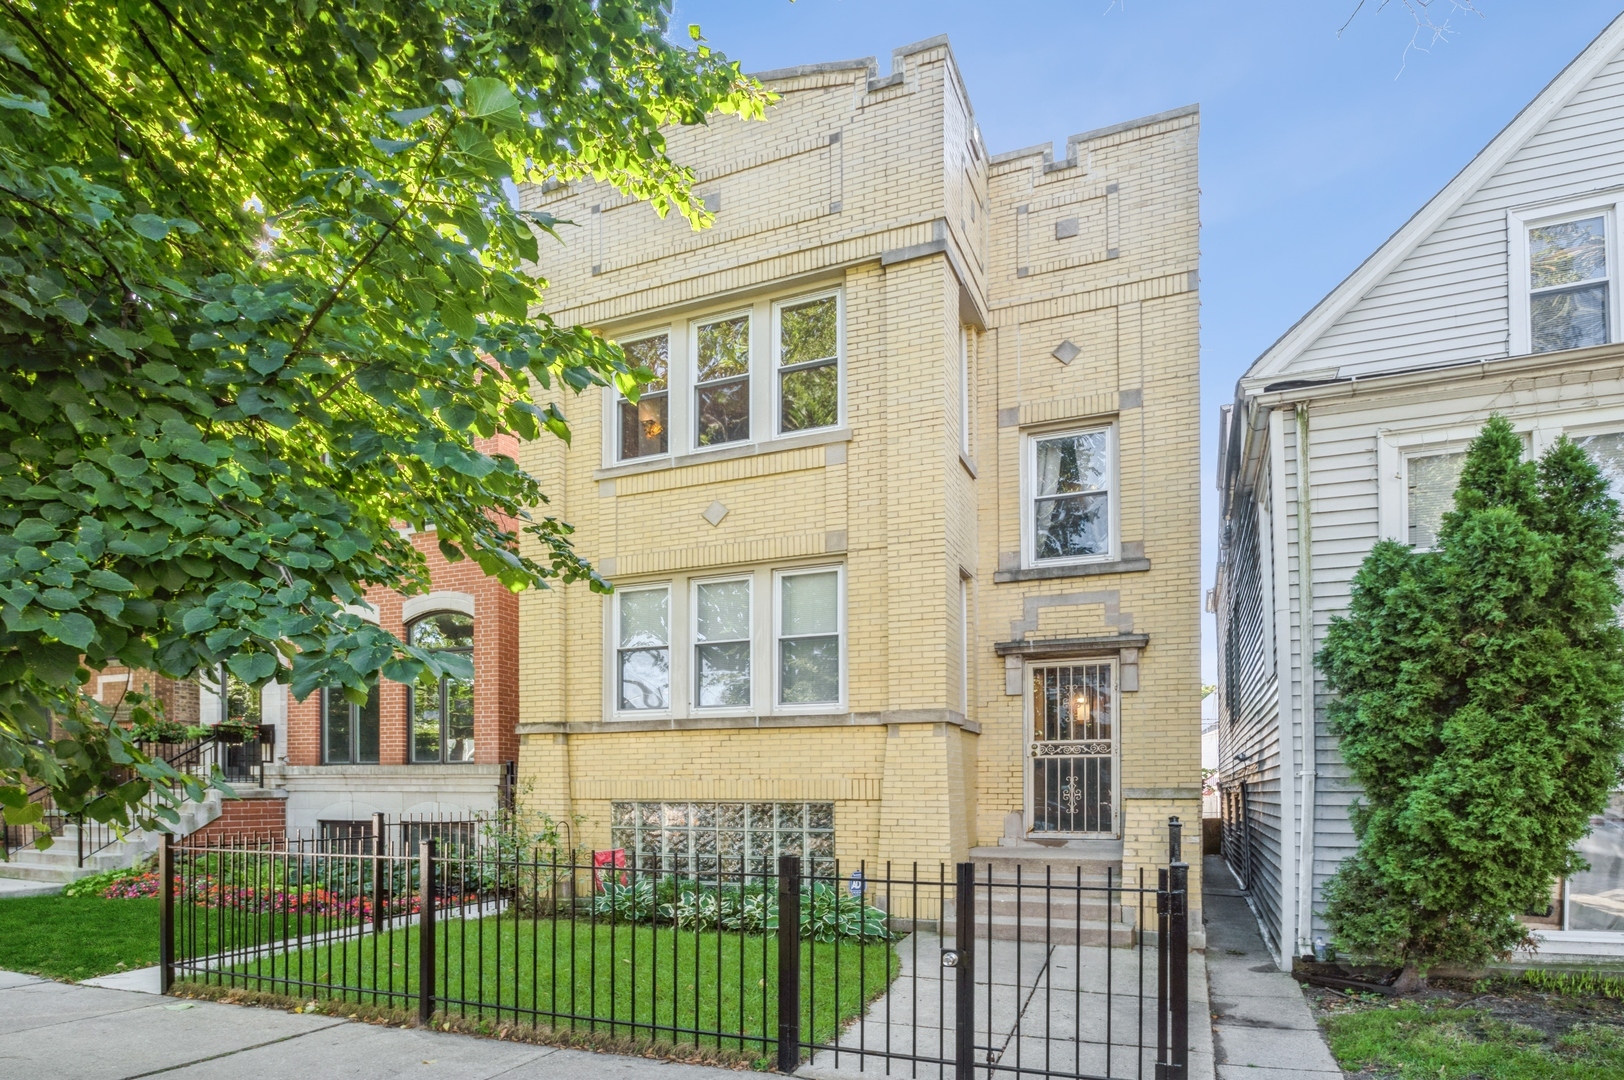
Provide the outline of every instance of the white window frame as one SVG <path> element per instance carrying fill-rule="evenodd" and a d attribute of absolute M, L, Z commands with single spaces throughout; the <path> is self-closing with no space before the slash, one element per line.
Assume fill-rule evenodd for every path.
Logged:
<path fill-rule="evenodd" d="M 772 577 L 771 635 L 771 712 L 779 714 L 820 714 L 845 711 L 848 698 L 848 647 L 846 569 L 842 562 L 774 569 Z M 785 578 L 831 571 L 836 573 L 837 603 L 838 607 L 837 628 L 839 639 L 839 678 L 838 697 L 837 701 L 802 704 L 782 704 L 780 648 L 783 610 L 781 583 Z"/>
<path fill-rule="evenodd" d="M 678 363 L 687 361 L 685 357 L 679 358 L 677 350 L 677 336 L 668 325 L 619 336 L 614 340 L 620 345 L 633 344 L 663 335 L 667 340 L 667 368 L 665 393 L 667 402 L 667 450 L 660 454 L 651 454 L 634 458 L 624 458 L 620 456 L 622 441 L 620 404 L 626 401 L 625 395 L 610 387 L 610 414 L 606 427 L 609 433 L 609 442 L 605 462 L 608 466 L 667 460 L 673 456 L 676 436 L 674 400 L 675 390 L 675 369 Z"/>
<path fill-rule="evenodd" d="M 1020 514 L 1023 569 L 1031 569 L 1118 561 L 1120 555 L 1120 479 L 1117 422 L 1112 419 L 1082 424 L 1072 423 L 1062 427 L 1023 431 L 1020 494 L 1021 499 Z M 1036 445 L 1039 441 L 1068 436 L 1094 433 L 1105 431 L 1107 448 L 1108 544 L 1106 552 L 1098 554 L 1038 560 L 1035 556 Z"/>
<path fill-rule="evenodd" d="M 1408 490 L 1408 459 L 1465 451 L 1478 434 L 1489 416 L 1485 413 L 1479 418 L 1458 418 L 1451 424 L 1397 430 L 1382 428 L 1376 431 L 1378 479 L 1378 538 L 1407 544 L 1409 533 Z M 1514 430 L 1523 441 L 1525 454 L 1537 455 L 1545 449 L 1539 425 L 1550 421 L 1532 417 L 1509 417 Z"/>
<path fill-rule="evenodd" d="M 959 579 L 959 696 L 962 716 L 968 718 L 970 714 L 970 664 L 971 650 L 970 603 L 971 577 L 961 572 Z"/>
<path fill-rule="evenodd" d="M 676 628 L 680 625 L 675 608 L 675 599 L 678 592 L 669 580 L 618 587 L 610 597 L 610 610 L 608 646 L 608 683 L 610 714 L 619 719 L 637 719 L 666 718 L 672 715 L 677 696 L 681 673 L 679 662 L 682 654 L 678 646 Z M 629 594 L 653 591 L 665 592 L 667 603 L 668 705 L 663 709 L 621 709 L 620 679 L 621 597 Z"/>
<path fill-rule="evenodd" d="M 696 577 L 689 579 L 686 655 L 689 669 L 688 690 L 688 704 L 696 715 L 749 715 L 755 712 L 757 703 L 759 660 L 758 623 L 756 574 L 747 572 L 718 576 Z M 697 657 L 699 647 L 710 642 L 700 642 L 698 627 L 698 590 L 703 585 L 723 584 L 731 582 L 745 582 L 749 588 L 749 625 L 746 640 L 750 646 L 750 694 L 748 702 L 742 706 L 702 706 L 699 701 L 700 668 Z"/>
<path fill-rule="evenodd" d="M 729 309 L 692 318 L 688 323 L 685 391 L 688 401 L 685 412 L 688 420 L 687 446 L 690 453 L 703 453 L 750 445 L 758 441 L 757 411 L 761 395 L 757 391 L 760 375 L 758 357 L 760 350 L 759 336 L 756 332 L 757 312 L 753 306 Z M 698 443 L 700 428 L 698 394 L 702 384 L 698 373 L 699 355 L 698 335 L 701 327 L 740 318 L 747 319 L 749 339 L 745 379 L 747 387 L 746 401 L 749 407 L 748 432 L 743 439 L 706 445 Z"/>
<path fill-rule="evenodd" d="M 1527 235 L 1532 228 L 1598 216 L 1604 217 L 1608 268 L 1607 278 L 1608 344 L 1618 344 L 1624 319 L 1619 310 L 1620 294 L 1620 276 L 1617 220 L 1619 199 L 1616 194 L 1610 198 L 1592 198 L 1507 210 L 1509 326 L 1510 333 L 1509 352 L 1512 356 L 1530 355 L 1531 351 L 1531 289 L 1529 283 L 1530 267 Z"/>
<path fill-rule="evenodd" d="M 772 303 L 770 321 L 772 339 L 769 351 L 771 384 L 769 391 L 771 419 L 768 428 L 772 439 L 797 437 L 811 433 L 838 429 L 846 425 L 846 367 L 844 290 L 839 287 L 779 299 Z M 814 428 L 805 428 L 786 432 L 781 429 L 782 407 L 780 364 L 782 346 L 781 313 L 783 309 L 830 298 L 836 301 L 836 320 L 837 415 L 834 423 Z M 756 345 L 752 336 L 752 353 Z"/>

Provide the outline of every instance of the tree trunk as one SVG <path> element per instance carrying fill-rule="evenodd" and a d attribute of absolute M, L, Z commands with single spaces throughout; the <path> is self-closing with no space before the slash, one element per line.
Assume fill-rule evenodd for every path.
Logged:
<path fill-rule="evenodd" d="M 1413 963 L 1406 963 L 1392 987 L 1397 994 L 1410 994 L 1418 992 L 1426 987 L 1426 978 L 1421 974 Z"/>

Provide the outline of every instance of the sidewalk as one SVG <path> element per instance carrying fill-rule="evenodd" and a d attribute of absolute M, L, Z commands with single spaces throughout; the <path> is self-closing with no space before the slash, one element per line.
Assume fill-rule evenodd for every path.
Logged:
<path fill-rule="evenodd" d="M 179 1001 L 126 991 L 59 983 L 0 970 L 0 1076 L 47 1077 L 57 1080 L 131 1080 L 161 1072 L 178 1080 L 326 1080 L 391 1080 L 403 1076 L 435 1080 L 575 1080 L 586 1077 L 614 1080 L 739 1080 L 737 1071 L 411 1029 L 391 1028 L 324 1016 L 204 1002 Z"/>
<path fill-rule="evenodd" d="M 1275 965 L 1262 939 L 1255 919 L 1230 871 L 1219 856 L 1204 859 L 1204 906 L 1208 946 L 1206 955 L 1212 1015 L 1212 1035 L 1218 1080 L 1342 1080 L 1344 1075 L 1330 1053 L 1307 1006 L 1298 983 Z"/>

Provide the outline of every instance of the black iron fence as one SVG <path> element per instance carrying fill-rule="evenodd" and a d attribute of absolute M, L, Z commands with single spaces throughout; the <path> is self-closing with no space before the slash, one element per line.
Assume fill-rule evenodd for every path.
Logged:
<path fill-rule="evenodd" d="M 966 864 L 930 868 L 862 865 L 810 875 L 792 855 L 767 864 L 725 866 L 706 880 L 626 857 L 625 851 L 529 853 L 423 835 L 408 849 L 375 820 L 372 842 L 280 838 L 212 845 L 166 842 L 161 852 L 163 985 L 167 993 L 176 981 L 407 1012 L 419 1021 L 496 1032 L 529 1030 L 574 1041 L 676 1046 L 790 1072 L 805 1062 L 914 1076 L 1184 1077 L 1187 1051 L 1187 882 L 1174 831 L 1169 864 L 1153 883 L 1051 868 L 1039 878 Z"/>

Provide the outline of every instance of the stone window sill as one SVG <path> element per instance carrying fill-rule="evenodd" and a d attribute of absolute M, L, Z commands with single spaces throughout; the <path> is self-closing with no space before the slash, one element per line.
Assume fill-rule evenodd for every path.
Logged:
<path fill-rule="evenodd" d="M 1006 583 L 1143 572 L 1151 570 L 1151 562 L 1145 558 L 1132 558 L 1114 561 L 996 571 L 993 579 L 995 583 Z"/>
<path fill-rule="evenodd" d="M 596 480 L 614 479 L 618 477 L 678 468 L 769 453 L 851 441 L 852 435 L 849 427 L 840 427 L 798 435 L 729 445 L 711 449 L 629 462 L 595 470 L 592 477 Z"/>

